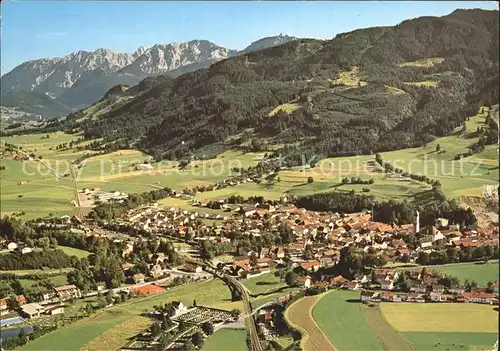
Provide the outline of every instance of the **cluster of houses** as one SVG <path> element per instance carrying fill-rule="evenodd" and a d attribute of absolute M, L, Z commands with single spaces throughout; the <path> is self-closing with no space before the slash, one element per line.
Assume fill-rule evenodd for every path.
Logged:
<path fill-rule="evenodd" d="M 64 306 L 60 304 L 71 299 L 76 299 L 81 297 L 81 291 L 74 285 L 66 285 L 62 286 L 58 286 L 46 291 L 42 295 L 43 297 L 41 303 L 28 303 L 24 295 L 16 295 L 15 299 L 20 309 L 19 311 L 22 316 L 26 318 L 35 318 L 45 314 L 46 315 L 52 315 L 64 313 Z M 8 298 L 0 299 L 0 313 L 8 311 Z"/>
<path fill-rule="evenodd" d="M 361 301 L 366 302 L 379 302 L 383 301 L 392 302 L 452 302 L 498 304 L 499 282 L 493 282 L 491 286 L 483 287 L 468 287 L 450 284 L 447 286 L 440 284 L 442 280 L 443 275 L 439 273 L 423 269 L 405 271 L 405 283 L 407 286 L 408 292 L 397 291 L 399 287 L 394 283 L 400 273 L 393 269 L 382 269 L 374 270 L 372 274 L 371 285 L 368 279 L 359 287 L 368 288 L 375 288 L 378 290 L 372 290 L 362 289 L 360 296 Z"/>
<path fill-rule="evenodd" d="M 39 317 L 43 315 L 55 315 L 64 313 L 64 306 L 60 305 L 42 306 L 41 304 L 35 303 L 28 303 L 20 306 L 20 314 L 25 318 L 31 319 Z"/>
<path fill-rule="evenodd" d="M 136 229 L 158 234 L 168 231 L 174 232 L 180 237 L 188 234 L 197 241 L 210 240 L 225 243 L 232 241 L 224 236 L 220 232 L 236 231 L 248 236 L 258 237 L 277 230 L 279 225 L 284 224 L 292 229 L 296 239 L 295 243 L 291 246 L 279 248 L 280 252 L 287 252 L 292 259 L 301 254 L 307 245 L 311 245 L 314 251 L 314 258 L 324 265 L 332 265 L 338 260 L 340 249 L 351 244 L 366 252 L 371 249 L 383 253 L 392 261 L 414 262 L 421 251 L 429 253 L 438 249 L 437 242 L 460 249 L 485 245 L 498 246 L 498 227 L 494 226 L 474 229 L 462 228 L 457 224 L 452 224 L 445 218 L 438 218 L 434 226 L 419 228 L 418 217 L 415 225 L 392 225 L 374 221 L 372 215 L 369 211 L 344 215 L 336 213 L 323 213 L 306 210 L 283 204 L 275 206 L 268 204 L 230 205 L 226 200 L 218 200 L 221 209 L 229 210 L 228 215 L 192 212 L 174 207 L 163 209 L 153 206 L 132 210 L 118 222 Z M 405 236 L 419 233 L 419 242 L 415 245 L 406 244 Z M 222 225 L 215 229 L 201 219 L 212 219 L 222 221 Z M 262 248 L 263 253 L 259 252 L 260 256 L 273 258 L 273 248 Z M 239 251 L 239 255 L 247 255 L 248 252 Z M 200 201 L 198 205 L 205 206 L 206 202 Z"/>
<path fill-rule="evenodd" d="M 23 254 L 26 254 L 32 252 L 34 248 L 28 246 L 24 243 L 20 242 L 9 242 L 5 239 L 0 239 L 0 245 L 4 248 L 2 249 L 7 250 L 11 252 L 15 252 Z"/>
<path fill-rule="evenodd" d="M 155 204 L 131 210 L 115 223 L 158 235 L 169 233 L 184 239 L 187 234 L 191 240 L 200 242 L 205 240 L 221 243 L 231 243 L 231 239 L 223 234 L 230 232 L 239 232 L 242 236 L 257 237 L 277 232 L 279 227 L 284 225 L 292 230 L 295 241 L 291 244 L 269 247 L 262 247 L 256 252 L 240 246 L 231 268 L 233 273 L 243 277 L 267 272 L 271 268 L 286 264 L 303 268 L 303 276 L 298 279 L 306 286 L 313 283 L 307 277 L 322 267 L 331 266 L 339 262 L 341 249 L 348 246 L 353 246 L 366 253 L 383 253 L 391 262 L 414 262 L 421 252 L 429 253 L 443 249 L 443 245 L 453 247 L 458 250 L 485 245 L 498 246 L 498 227 L 492 226 L 473 229 L 460 227 L 444 218 L 438 218 L 433 226 L 420 228 L 418 214 L 414 224 L 399 225 L 376 222 L 369 211 L 347 214 L 314 212 L 283 203 L 273 205 L 268 203 L 235 205 L 227 203 L 225 198 L 213 201 L 194 201 L 193 205 L 201 207 L 209 206 L 224 210 L 219 214 L 208 214 L 201 211 L 188 211 L 174 207 L 162 209 Z M 155 276 L 161 276 L 161 271 L 157 262 L 151 262 L 150 272 Z M 418 240 L 414 245 L 405 237 L 418 234 Z M 216 228 L 212 227 L 207 219 L 219 220 Z M 140 282 L 143 277 L 139 275 L 134 278 L 134 282 Z M 382 284 L 389 289 L 391 284 L 388 280 Z M 129 243 L 127 251 L 133 250 L 133 243 Z"/>

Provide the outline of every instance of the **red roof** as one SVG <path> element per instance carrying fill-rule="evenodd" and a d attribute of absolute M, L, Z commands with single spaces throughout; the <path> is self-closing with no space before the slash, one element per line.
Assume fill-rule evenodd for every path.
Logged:
<path fill-rule="evenodd" d="M 149 285 L 148 285 L 137 288 L 132 289 L 133 292 L 137 294 L 144 295 L 159 293 L 164 291 L 164 289 L 163 288 L 156 285 L 151 284 Z"/>
<path fill-rule="evenodd" d="M 462 295 L 464 295 L 464 297 L 469 299 L 474 298 L 484 298 L 482 299 L 490 298 L 490 299 L 494 297 L 494 294 L 490 293 L 482 292 L 474 293 L 476 292 L 466 292 Z"/>
<path fill-rule="evenodd" d="M 306 261 L 308 262 L 303 262 L 300 264 L 303 269 L 308 270 L 314 268 L 312 267 L 316 267 L 320 266 L 320 262 L 318 261 Z"/>
<path fill-rule="evenodd" d="M 24 295 L 17 295 L 15 298 L 17 302 L 22 303 L 22 302 L 26 302 L 26 299 Z"/>

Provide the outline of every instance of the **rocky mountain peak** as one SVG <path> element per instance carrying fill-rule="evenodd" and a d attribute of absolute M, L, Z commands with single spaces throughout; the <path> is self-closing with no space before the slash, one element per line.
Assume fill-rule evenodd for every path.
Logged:
<path fill-rule="evenodd" d="M 132 55 L 135 59 L 142 55 L 146 50 L 146 48 L 145 47 L 141 45 Z"/>
<path fill-rule="evenodd" d="M 298 38 L 282 33 L 278 34 L 280 35 L 262 38 L 251 43 L 248 47 L 243 50 L 243 52 L 248 52 L 262 50 L 271 47 L 280 45 L 285 43 L 291 41 L 298 39 Z"/>
<path fill-rule="evenodd" d="M 101 98 L 110 89 L 117 84 L 134 85 L 147 76 L 168 73 L 172 78 L 201 68 L 205 68 L 216 62 L 238 54 L 238 51 L 219 46 L 207 40 L 196 39 L 185 42 L 173 42 L 169 44 L 157 44 L 149 48 L 142 46 L 138 47 L 133 53 L 123 53 L 104 48 L 100 48 L 93 51 L 80 50 L 61 57 L 39 59 L 25 62 L 1 77 L 2 91 L 21 92 L 32 92 L 49 96 L 72 108 L 80 108 Z M 243 53 L 255 50 L 260 50 L 286 42 L 295 38 L 280 34 L 279 36 L 266 38 L 251 44 Z"/>

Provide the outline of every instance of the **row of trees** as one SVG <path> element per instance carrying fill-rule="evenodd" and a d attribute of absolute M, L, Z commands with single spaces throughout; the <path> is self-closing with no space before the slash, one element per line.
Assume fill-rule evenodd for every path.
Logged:
<path fill-rule="evenodd" d="M 71 267 L 77 262 L 77 258 L 73 256 L 69 256 L 61 250 L 45 250 L 41 251 L 35 251 L 24 254 L 18 253 L 9 253 L 0 255 L 0 270 L 27 270 L 48 268 L 55 269 Z"/>
<path fill-rule="evenodd" d="M 418 263 L 422 265 L 434 265 L 451 263 L 476 261 L 494 259 L 499 258 L 499 250 L 498 246 L 484 245 L 485 246 L 471 247 L 465 247 L 462 249 L 458 249 L 454 247 L 450 247 L 437 251 L 433 251 L 430 253 L 420 252 L 416 261 Z"/>
<path fill-rule="evenodd" d="M 464 226 L 474 225 L 477 221 L 471 209 L 463 209 L 453 198 L 452 200 L 440 199 L 425 207 L 413 204 L 406 201 L 401 202 L 393 201 L 376 201 L 373 196 L 357 195 L 350 193 L 345 193 L 334 192 L 330 193 L 321 193 L 309 195 L 297 198 L 295 203 L 297 207 L 302 207 L 310 210 L 319 211 L 346 212 L 345 213 L 359 212 L 373 209 L 373 216 L 375 220 L 380 222 L 402 224 L 412 223 L 414 219 L 414 213 L 417 208 L 420 213 L 420 220 L 422 225 L 433 225 L 435 218 L 443 217 L 450 219 L 453 223 L 458 223 Z"/>

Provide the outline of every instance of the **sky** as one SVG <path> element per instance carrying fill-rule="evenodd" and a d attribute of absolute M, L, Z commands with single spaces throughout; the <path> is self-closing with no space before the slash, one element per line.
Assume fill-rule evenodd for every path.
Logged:
<path fill-rule="evenodd" d="M 360 28 L 397 24 L 406 19 L 424 16 L 440 16 L 448 14 L 459 8 L 475 8 L 498 9 L 494 1 L 476 1 L 374 2 L 310 2 L 273 2 L 269 1 L 223 2 L 201 1 L 197 2 L 165 1 L 36 1 L 9 0 L 1 2 L 1 75 L 25 61 L 49 57 L 60 57 L 79 50 L 89 51 L 104 48 L 122 52 L 133 52 L 140 46 L 148 46 L 199 39 L 209 40 L 221 46 L 241 50 L 257 39 L 282 33 L 298 37 L 327 39 L 332 38 L 337 34 Z"/>

